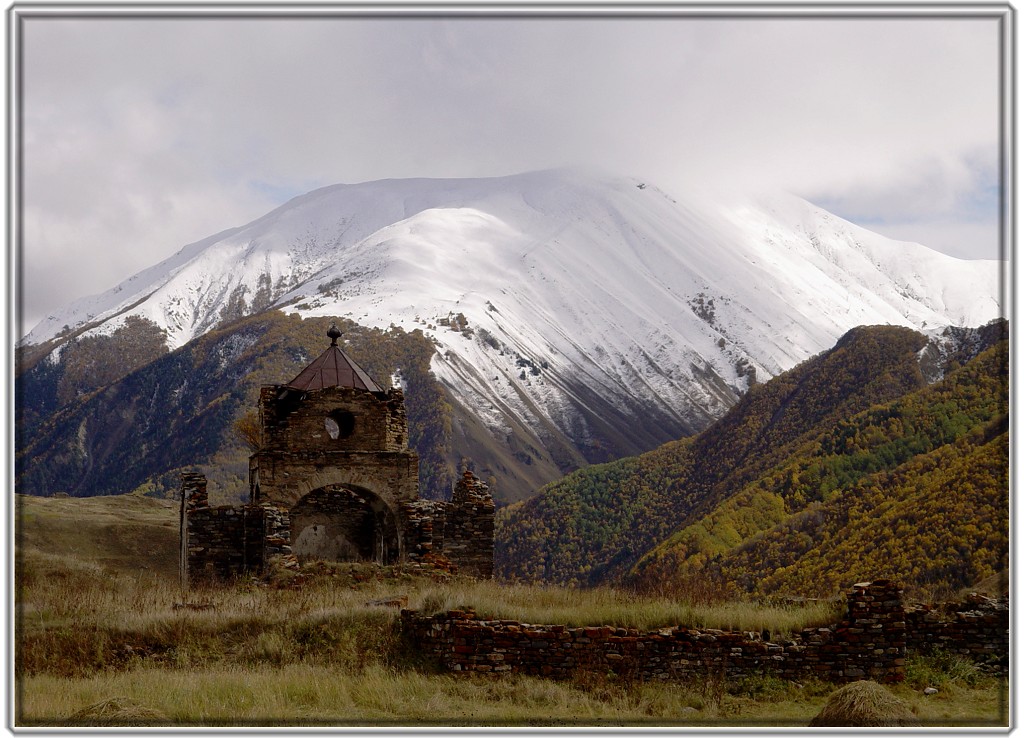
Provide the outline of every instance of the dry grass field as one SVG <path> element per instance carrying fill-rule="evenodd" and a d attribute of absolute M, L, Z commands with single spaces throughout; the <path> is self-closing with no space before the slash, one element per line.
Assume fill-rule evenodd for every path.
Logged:
<path fill-rule="evenodd" d="M 517 676 L 469 678 L 446 675 L 405 647 L 398 633 L 398 610 L 371 602 L 405 596 L 410 607 L 433 611 L 469 605 L 490 616 L 540 623 L 603 624 L 650 628 L 674 624 L 771 631 L 777 635 L 835 620 L 837 603 L 812 603 L 802 606 L 740 602 L 713 604 L 665 599 L 643 599 L 611 589 L 575 590 L 459 580 L 437 581 L 393 568 L 323 563 L 296 576 L 282 571 L 268 583 L 245 579 L 229 586 L 182 592 L 177 577 L 177 509 L 174 503 L 136 496 L 84 499 L 19 497 L 16 553 L 15 726 L 742 726 L 807 725 L 822 708 L 836 685 L 812 682 L 796 684 L 759 676 L 736 683 L 643 684 L 593 674 L 562 682 Z M 907 682 L 891 690 L 924 726 L 1006 726 L 1007 686 L 956 657 L 910 658 Z M 929 685 L 939 693 L 923 695 Z"/>

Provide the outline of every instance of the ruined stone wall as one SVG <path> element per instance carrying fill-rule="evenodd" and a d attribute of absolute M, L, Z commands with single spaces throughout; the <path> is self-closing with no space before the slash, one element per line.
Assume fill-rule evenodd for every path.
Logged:
<path fill-rule="evenodd" d="M 289 511 L 292 534 L 292 549 L 299 559 L 318 559 L 340 561 L 375 561 L 385 564 L 397 563 L 401 554 L 401 544 L 394 514 L 379 498 L 346 487 L 330 486 L 315 491 L 305 497 Z"/>
<path fill-rule="evenodd" d="M 494 518 L 495 505 L 486 484 L 467 470 L 454 488 L 452 500 L 447 502 L 441 501 L 417 500 L 405 505 L 404 510 L 407 517 L 406 552 L 410 561 L 419 561 L 429 554 L 444 557 L 458 573 L 478 578 L 491 578 L 493 574 Z"/>
<path fill-rule="evenodd" d="M 991 599 L 978 595 L 971 595 L 965 601 L 936 604 L 917 603 L 909 608 L 906 615 L 908 627 L 908 646 L 923 653 L 939 649 L 967 657 L 978 663 L 985 671 L 1008 675 L 1010 650 L 1009 633 L 1009 606 L 1007 601 Z"/>
<path fill-rule="evenodd" d="M 437 658 L 448 670 L 456 673 L 483 672 L 514 672 L 565 679 L 578 671 L 612 672 L 624 676 L 646 680 L 705 678 L 716 676 L 734 678 L 752 674 L 766 674 L 788 679 L 813 677 L 840 682 L 868 678 L 881 682 L 900 682 L 905 676 L 906 631 L 900 588 L 889 581 L 857 584 L 848 595 L 848 617 L 831 627 L 804 629 L 795 640 L 783 643 L 765 642 L 758 633 L 677 627 L 645 632 L 634 629 L 603 627 L 570 628 L 563 625 L 533 625 L 511 621 L 478 620 L 474 612 L 452 611 L 426 618 L 411 610 L 402 611 L 402 630 L 416 648 Z"/>
<path fill-rule="evenodd" d="M 300 540 L 298 550 L 291 535 L 292 517 L 288 511 L 268 504 L 255 505 L 208 507 L 205 490 L 206 480 L 202 475 L 183 475 L 183 487 L 181 571 L 183 585 L 227 579 L 245 573 L 259 573 L 275 555 L 323 555 L 330 560 L 340 551 L 307 551 Z M 444 535 L 452 502 L 417 500 L 405 504 L 400 512 L 407 525 L 401 533 L 390 523 L 381 531 L 388 543 L 381 563 L 396 563 L 403 559 L 409 563 L 440 567 L 446 571 L 481 577 L 490 577 L 494 537 L 480 539 L 474 546 L 455 547 L 467 557 L 456 563 L 447 558 Z M 358 547 L 352 553 L 355 558 L 371 560 L 376 558 L 376 551 L 367 548 L 369 541 L 364 535 L 372 531 L 371 508 L 358 504 L 354 496 L 347 508 L 329 495 L 298 507 L 296 526 L 323 525 L 324 535 L 332 540 L 340 531 Z M 351 529 L 336 530 L 339 510 L 350 509 L 354 514 Z M 480 530 L 480 525 L 456 527 L 462 532 Z M 401 539 L 401 548 L 395 549 L 389 542 Z M 478 505 L 470 508 L 488 510 L 488 505 Z M 318 510 L 323 516 L 323 521 L 316 518 Z M 352 496 L 347 490 L 338 493 Z M 493 521 L 492 506 L 488 511 Z"/>
<path fill-rule="evenodd" d="M 405 504 L 403 510 L 406 519 L 405 542 L 404 549 L 408 560 L 414 562 L 425 561 L 428 556 L 442 554 L 444 549 L 444 527 L 446 518 L 448 502 L 420 499 Z"/>
<path fill-rule="evenodd" d="M 189 539 L 188 528 L 189 518 L 196 509 L 208 507 L 207 481 L 204 475 L 190 472 L 181 474 L 182 486 L 180 513 L 180 527 L 179 570 L 180 586 L 187 588 L 189 584 Z"/>
<path fill-rule="evenodd" d="M 272 555 L 290 553 L 287 515 L 272 506 L 250 505 L 209 507 L 205 476 L 187 472 L 182 475 L 181 558 L 180 568 L 183 586 L 191 586 L 203 582 L 223 581 L 248 572 L 259 572 Z"/>
<path fill-rule="evenodd" d="M 288 512 L 269 504 L 260 505 L 263 515 L 262 564 L 266 565 L 274 556 L 288 556 L 292 554 L 290 535 L 290 522 Z"/>
<path fill-rule="evenodd" d="M 261 496 L 260 502 L 240 507 L 209 508 L 203 475 L 183 475 L 182 540 L 182 583 L 227 578 L 249 571 L 258 573 L 273 555 L 288 554 L 332 560 L 375 560 L 387 564 L 403 562 L 436 567 L 479 579 L 493 576 L 494 504 L 486 484 L 467 471 L 456 487 L 450 502 L 421 500 L 416 495 L 416 458 L 414 454 L 345 453 L 349 464 L 343 468 L 328 466 L 320 452 L 269 453 L 264 457 L 260 451 L 252 456 L 259 471 L 255 479 L 279 483 L 274 494 Z M 305 488 L 330 480 L 334 482 L 309 491 Z M 378 498 L 375 490 L 365 486 L 386 487 Z M 397 488 L 399 494 L 389 494 L 388 488 Z"/>
<path fill-rule="evenodd" d="M 478 578 L 491 578 L 493 574 L 494 522 L 495 506 L 487 485 L 467 470 L 455 486 L 451 502 L 447 506 L 444 524 L 443 547 L 444 555 L 456 565 L 459 573 Z"/>
<path fill-rule="evenodd" d="M 251 530 L 251 523 L 247 526 L 247 512 L 243 507 L 222 506 L 197 508 L 188 515 L 187 528 L 187 575 L 189 586 L 204 581 L 224 580 L 243 573 L 250 567 L 249 551 L 245 545 Z"/>

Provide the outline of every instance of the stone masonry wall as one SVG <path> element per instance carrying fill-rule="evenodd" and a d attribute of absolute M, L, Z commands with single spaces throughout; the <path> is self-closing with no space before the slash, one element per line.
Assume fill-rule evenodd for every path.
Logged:
<path fill-rule="evenodd" d="M 260 410 L 262 434 L 261 447 L 268 450 L 289 450 L 300 448 L 307 450 L 331 452 L 342 451 L 404 451 L 408 449 L 408 430 L 403 392 L 397 388 L 379 394 L 343 387 L 326 388 L 306 393 L 287 391 L 280 385 L 261 387 Z M 346 412 L 352 417 L 353 425 L 349 433 L 332 439 L 324 420 L 336 412 Z"/>
<path fill-rule="evenodd" d="M 447 508 L 444 524 L 443 554 L 458 567 L 459 573 L 478 578 L 491 578 L 493 574 L 494 526 L 495 506 L 487 485 L 467 469 L 455 486 L 451 502 Z"/>
<path fill-rule="evenodd" d="M 444 547 L 444 527 L 449 502 L 419 499 L 405 504 L 403 510 L 406 520 L 406 526 L 404 544 L 406 555 L 409 560 L 415 562 L 426 561 L 428 556 L 442 554 Z"/>
<path fill-rule="evenodd" d="M 290 553 L 287 513 L 268 505 L 223 506 L 209 507 L 205 478 L 202 474 L 186 473 L 182 475 L 182 492 L 181 573 L 183 586 L 229 579 L 247 572 L 260 571 L 270 556 Z"/>
<path fill-rule="evenodd" d="M 346 487 L 332 486 L 320 489 L 308 495 L 289 511 L 293 536 L 292 550 L 300 560 L 309 558 L 342 561 L 376 561 L 387 564 L 397 563 L 401 549 L 394 517 L 379 500 Z"/>
<path fill-rule="evenodd" d="M 190 586 L 202 581 L 215 581 L 239 575 L 248 569 L 251 562 L 245 543 L 251 530 L 251 523 L 247 526 L 247 516 L 244 508 L 228 506 L 198 508 L 189 514 L 187 524 L 187 581 Z"/>
<path fill-rule="evenodd" d="M 974 594 L 964 601 L 938 604 L 925 604 L 917 603 L 909 608 L 906 615 L 908 630 L 908 646 L 923 653 L 939 649 L 970 658 L 979 664 L 983 670 L 995 673 L 1008 674 L 1010 649 L 1009 634 L 1009 608 L 1007 600 L 997 600 Z"/>
<path fill-rule="evenodd" d="M 245 573 L 259 573 L 272 556 L 293 554 L 290 512 L 270 504 L 209 507 L 204 475 L 182 474 L 182 527 L 181 574 L 183 586 L 205 581 L 226 580 Z M 398 513 L 407 523 L 402 535 L 402 552 L 409 563 L 432 566 L 480 578 L 490 578 L 493 570 L 493 525 L 494 505 L 484 484 L 468 473 L 462 480 L 455 502 L 416 500 L 403 504 Z M 385 532 L 388 540 L 400 534 L 389 527 Z M 397 553 L 391 550 L 384 559 L 389 564 Z M 330 510 L 337 513 L 337 504 Z"/>
<path fill-rule="evenodd" d="M 408 498 L 394 507 L 395 519 L 385 515 L 372 526 L 370 520 L 378 506 L 370 495 L 363 506 L 342 505 L 331 496 L 333 485 L 324 486 L 291 511 L 280 504 L 298 496 L 297 491 L 274 502 L 266 499 L 240 507 L 208 507 L 205 477 L 199 474 L 182 474 L 181 571 L 183 586 L 202 580 L 228 579 L 248 571 L 259 572 L 272 555 L 297 553 L 290 533 L 294 516 L 300 525 L 295 535 L 310 525 L 321 525 L 330 541 L 342 534 L 357 545 L 356 558 L 382 558 L 367 549 L 361 534 L 382 533 L 385 543 L 382 563 L 408 563 L 431 566 L 477 578 L 493 577 L 494 520 L 495 506 L 487 485 L 467 470 L 453 491 L 453 499 L 448 502 L 417 499 L 415 492 L 415 454 L 345 454 L 349 463 L 341 472 L 367 484 L 374 482 L 362 479 L 360 462 L 365 461 L 373 468 L 366 473 L 380 481 L 382 468 L 393 462 L 392 476 L 383 478 L 386 487 L 399 489 L 398 499 Z M 273 477 L 280 471 L 283 478 L 292 479 L 295 471 L 305 471 L 297 477 L 319 479 L 330 470 L 322 467 L 318 453 L 295 452 L 290 454 L 275 454 L 261 463 L 262 478 Z M 339 483 L 336 496 L 358 497 L 364 493 L 342 489 Z M 309 549 L 305 554 L 331 557 L 339 552 Z M 333 530 L 348 519 L 353 529 Z"/>
<path fill-rule="evenodd" d="M 189 547 L 188 524 L 189 518 L 196 509 L 208 507 L 207 481 L 204 475 L 190 472 L 181 474 L 182 484 L 182 494 L 180 512 L 180 530 L 179 573 L 181 587 L 187 588 L 189 584 Z"/>
<path fill-rule="evenodd" d="M 288 556 L 292 554 L 290 535 L 290 520 L 287 511 L 281 509 L 271 505 L 260 505 L 263 513 L 262 564 L 266 564 L 274 556 Z"/>
<path fill-rule="evenodd" d="M 408 428 L 403 393 L 397 388 L 378 394 L 341 386 L 301 392 L 276 385 L 261 388 L 260 403 L 261 442 L 259 450 L 250 457 L 250 500 L 289 509 L 310 492 L 328 486 L 341 484 L 361 488 L 379 497 L 399 515 L 401 504 L 418 498 L 418 455 L 408 448 Z"/>
<path fill-rule="evenodd" d="M 333 485 L 346 485 L 368 491 L 381 498 L 392 510 L 399 511 L 403 502 L 418 499 L 418 456 L 413 452 L 340 452 L 335 454 L 313 451 L 272 452 L 261 450 L 250 456 L 250 479 L 253 500 L 289 509 L 314 490 Z"/>
<path fill-rule="evenodd" d="M 868 678 L 881 682 L 898 682 L 905 677 L 906 627 L 899 586 L 885 580 L 855 585 L 848 597 L 848 615 L 842 622 L 830 627 L 804 629 L 796 640 L 783 643 L 766 642 L 756 633 L 677 627 L 645 632 L 627 628 L 593 627 L 570 628 L 563 625 L 531 625 L 507 620 L 479 621 L 474 612 L 452 611 L 427 618 L 409 610 L 401 612 L 403 631 L 416 648 L 437 658 L 452 673 L 515 672 L 563 679 L 578 671 L 612 672 L 633 678 L 661 680 L 699 678 L 720 675 L 733 678 L 758 672 L 788 679 L 815 677 L 839 682 Z"/>
<path fill-rule="evenodd" d="M 436 563 L 442 560 L 451 564 L 453 571 L 478 578 L 491 578 L 493 574 L 494 520 L 495 505 L 486 485 L 467 470 L 454 488 L 451 502 L 418 500 L 403 505 L 407 523 L 405 538 L 405 549 L 408 560 L 415 562 L 432 560 Z"/>

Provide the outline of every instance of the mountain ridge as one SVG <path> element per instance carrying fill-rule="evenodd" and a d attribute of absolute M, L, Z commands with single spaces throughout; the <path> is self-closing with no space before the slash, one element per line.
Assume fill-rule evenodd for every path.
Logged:
<path fill-rule="evenodd" d="M 893 576 L 916 586 L 940 584 L 956 587 L 1005 569 L 1008 458 L 1007 437 L 1008 384 L 1006 322 L 980 330 L 968 353 L 950 357 L 944 377 L 929 384 L 920 371 L 927 337 L 904 328 L 864 327 L 852 330 L 834 348 L 752 390 L 720 420 L 696 437 L 668 444 L 646 454 L 580 470 L 544 488 L 536 497 L 500 510 L 496 529 L 496 571 L 505 578 L 573 585 L 626 584 L 648 590 L 713 592 L 721 595 L 786 593 L 824 596 L 848 577 Z M 930 521 L 927 526 L 897 525 L 903 537 L 895 544 L 874 521 L 877 516 L 896 526 L 899 520 Z M 848 541 L 872 538 L 890 554 L 890 561 L 871 556 L 871 546 L 859 551 Z M 965 552 L 959 565 L 948 551 Z"/>
<path fill-rule="evenodd" d="M 531 493 L 527 486 L 590 463 L 606 461 L 700 431 L 734 404 L 753 383 L 775 375 L 826 348 L 853 325 L 886 322 L 914 327 L 982 323 L 999 314 L 999 264 L 958 261 L 917 246 L 889 241 L 794 198 L 782 196 L 725 207 L 696 196 L 674 199 L 653 184 L 626 177 L 553 170 L 477 180 L 415 179 L 328 186 L 297 197 L 250 223 L 201 240 L 106 292 L 52 315 L 23 339 L 22 350 L 53 342 L 37 351 L 59 361 L 64 324 L 70 335 L 90 324 L 79 338 L 111 334 L 132 317 L 153 322 L 173 349 L 239 318 L 275 309 L 307 318 L 344 317 L 371 328 L 421 331 L 435 346 L 430 368 L 459 408 L 462 449 L 500 446 L 515 499 Z"/>

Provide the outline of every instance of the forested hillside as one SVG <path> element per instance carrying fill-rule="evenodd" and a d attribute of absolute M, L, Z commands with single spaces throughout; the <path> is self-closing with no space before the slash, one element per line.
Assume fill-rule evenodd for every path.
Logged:
<path fill-rule="evenodd" d="M 329 344 L 325 333 L 331 319 L 304 320 L 272 310 L 209 333 L 173 353 L 153 350 L 152 328 L 140 321 L 108 337 L 82 339 L 65 347 L 64 362 L 40 361 L 19 376 L 16 385 L 19 414 L 15 480 L 19 493 L 49 495 L 62 492 L 75 496 L 121 494 L 137 490 L 162 496 L 178 489 L 178 473 L 185 468 L 198 468 L 210 478 L 212 494 L 226 500 L 244 497 L 248 491 L 248 447 L 233 429 L 237 420 L 255 410 L 260 385 L 288 382 Z M 405 386 L 411 445 L 419 454 L 421 495 L 438 498 L 449 490 L 454 471 L 450 460 L 451 410 L 443 390 L 428 369 L 434 345 L 418 331 L 368 329 L 339 318 L 335 320 L 345 333 L 346 351 L 385 387 L 397 369 Z"/>
<path fill-rule="evenodd" d="M 985 343 L 951 352 L 945 379 L 928 386 L 922 377 L 918 357 L 926 338 L 908 329 L 888 327 L 857 328 L 842 338 L 835 348 L 752 390 L 723 419 L 693 439 L 669 444 L 642 456 L 582 470 L 545 489 L 537 498 L 502 511 L 499 517 L 498 569 L 505 577 L 580 584 L 622 580 L 649 589 L 687 587 L 733 591 L 834 593 L 837 581 L 890 574 L 921 584 L 966 583 L 1003 567 L 1006 553 L 1008 454 L 1006 436 L 1008 404 L 1007 343 L 1004 330 L 976 333 L 994 344 L 972 359 Z"/>

